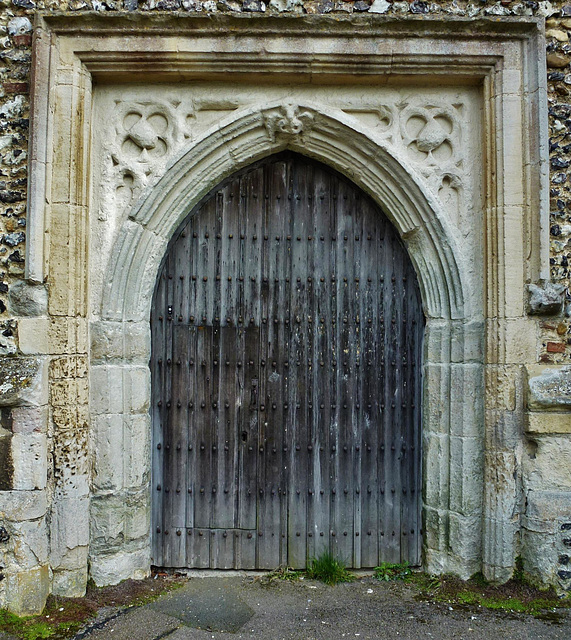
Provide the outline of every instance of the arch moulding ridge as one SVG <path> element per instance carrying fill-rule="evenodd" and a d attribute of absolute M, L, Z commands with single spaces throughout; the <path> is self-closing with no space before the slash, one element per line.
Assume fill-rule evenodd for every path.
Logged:
<path fill-rule="evenodd" d="M 375 140 L 351 117 L 314 104 L 290 104 L 274 103 L 240 110 L 209 131 L 171 162 L 162 178 L 148 189 L 128 215 L 129 223 L 120 229 L 112 253 L 102 301 L 101 318 L 111 320 L 142 320 L 148 317 L 158 269 L 168 243 L 174 232 L 201 199 L 226 177 L 259 159 L 287 148 L 315 158 L 344 174 L 373 197 L 386 213 L 405 242 L 417 272 L 428 318 L 470 319 L 469 305 L 465 308 L 465 283 L 456 257 L 462 254 L 457 250 L 453 233 L 439 209 L 439 204 L 424 187 L 404 159 L 395 157 L 380 140 Z M 311 119 L 311 126 L 301 126 L 299 131 L 270 131 L 268 123 L 293 109 Z M 147 256 L 142 268 L 141 253 Z"/>

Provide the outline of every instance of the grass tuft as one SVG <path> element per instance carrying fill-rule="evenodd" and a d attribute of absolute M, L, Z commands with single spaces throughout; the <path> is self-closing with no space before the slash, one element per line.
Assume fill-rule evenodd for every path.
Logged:
<path fill-rule="evenodd" d="M 352 582 L 355 578 L 345 567 L 345 566 L 330 553 L 326 552 L 317 558 L 312 559 L 309 563 L 306 572 L 307 577 L 311 579 L 317 579 L 329 585 L 333 585 L 344 582 Z"/>

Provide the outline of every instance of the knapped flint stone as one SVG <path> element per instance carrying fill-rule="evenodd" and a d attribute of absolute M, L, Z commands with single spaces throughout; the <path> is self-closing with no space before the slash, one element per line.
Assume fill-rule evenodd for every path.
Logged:
<path fill-rule="evenodd" d="M 31 31 L 33 27 L 31 21 L 26 17 L 19 16 L 11 19 L 8 24 L 8 31 L 9 35 L 21 35 Z"/>
<path fill-rule="evenodd" d="M 571 16 L 571 5 L 565 5 L 567 6 L 563 6 L 560 11 L 562 16 Z"/>
<path fill-rule="evenodd" d="M 562 313 L 564 299 L 565 285 L 547 282 L 543 285 L 529 284 L 528 289 L 530 294 L 528 304 L 528 313 L 531 315 L 554 315 Z"/>
<path fill-rule="evenodd" d="M 571 163 L 569 162 L 571 161 L 561 159 L 556 157 L 551 159 L 551 164 L 553 168 L 557 169 L 561 169 L 568 168 Z"/>
<path fill-rule="evenodd" d="M 20 281 L 13 285 L 9 292 L 9 302 L 11 311 L 18 316 L 33 317 L 47 314 L 47 291 L 43 285 L 31 285 L 24 281 Z"/>
<path fill-rule="evenodd" d="M 563 570 L 559 570 L 558 573 L 558 575 L 561 579 L 566 580 L 571 579 L 571 571 Z"/>
<path fill-rule="evenodd" d="M 181 0 L 160 0 L 157 4 L 157 9 L 162 10 L 169 11 L 173 11 L 181 8 Z"/>
<path fill-rule="evenodd" d="M 529 379 L 529 394 L 528 403 L 530 408 L 563 408 L 571 406 L 571 365 L 567 365 L 556 369 L 549 369 L 545 371 L 540 375 Z"/>
<path fill-rule="evenodd" d="M 129 11 L 133 11 L 137 10 L 138 6 L 138 0 L 124 0 L 124 6 L 125 10 Z"/>
<path fill-rule="evenodd" d="M 0 357 L 0 406 L 13 406 L 22 403 L 33 391 L 36 384 L 36 379 L 40 371 L 42 361 L 38 358 L 30 358 Z"/>
<path fill-rule="evenodd" d="M 266 8 L 265 3 L 261 0 L 244 0 L 242 7 L 242 10 L 246 12 L 265 12 Z"/>
<path fill-rule="evenodd" d="M 374 1 L 369 10 L 369 12 L 373 13 L 377 13 L 384 14 L 390 9 L 391 5 L 387 0 L 374 0 Z"/>
<path fill-rule="evenodd" d="M 370 6 L 370 3 L 365 1 L 366 0 L 358 0 L 354 5 L 354 11 L 360 12 L 364 12 L 369 10 Z"/>
<path fill-rule="evenodd" d="M 416 1 L 412 3 L 410 8 L 412 13 L 415 14 L 427 14 L 429 11 L 429 7 L 428 3 L 419 1 L 420 0 L 416 0 Z"/>

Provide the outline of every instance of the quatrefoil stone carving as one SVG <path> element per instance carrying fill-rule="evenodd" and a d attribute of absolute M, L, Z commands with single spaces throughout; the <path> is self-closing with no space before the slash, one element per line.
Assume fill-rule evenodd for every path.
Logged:
<path fill-rule="evenodd" d="M 404 143 L 412 160 L 416 162 L 442 166 L 454 160 L 456 149 L 456 138 L 458 134 L 458 127 L 455 115 L 449 108 L 441 107 L 408 107 L 401 113 L 401 132 Z"/>

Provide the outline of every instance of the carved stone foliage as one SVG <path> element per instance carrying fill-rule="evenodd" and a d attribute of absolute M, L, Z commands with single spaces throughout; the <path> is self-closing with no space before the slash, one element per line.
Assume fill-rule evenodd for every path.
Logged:
<path fill-rule="evenodd" d="M 269 112 L 264 114 L 264 121 L 268 135 L 273 143 L 278 138 L 292 139 L 301 136 L 312 128 L 314 119 L 313 115 L 307 111 L 301 110 L 297 105 L 291 104 L 285 104 L 276 111 Z"/>

